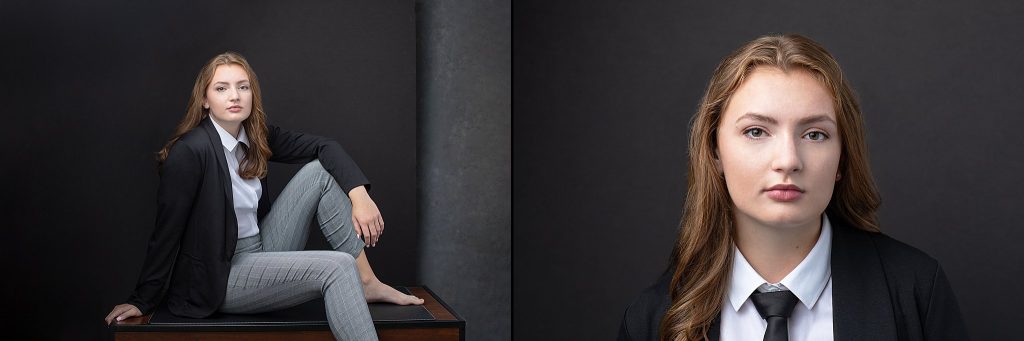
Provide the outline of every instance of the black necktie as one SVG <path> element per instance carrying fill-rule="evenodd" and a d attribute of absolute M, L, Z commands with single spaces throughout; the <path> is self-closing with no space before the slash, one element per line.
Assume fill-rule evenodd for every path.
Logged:
<path fill-rule="evenodd" d="M 767 321 L 767 327 L 763 341 L 788 341 L 788 319 L 791 315 L 793 309 L 798 301 L 798 299 L 791 291 L 776 291 L 774 292 L 755 292 L 750 297 L 760 315 Z"/>
<path fill-rule="evenodd" d="M 247 157 L 248 152 L 248 148 L 246 144 L 242 142 L 239 142 L 238 145 L 239 150 L 241 151 L 240 155 L 236 152 L 236 157 L 239 162 L 240 166 L 243 162 Z"/>

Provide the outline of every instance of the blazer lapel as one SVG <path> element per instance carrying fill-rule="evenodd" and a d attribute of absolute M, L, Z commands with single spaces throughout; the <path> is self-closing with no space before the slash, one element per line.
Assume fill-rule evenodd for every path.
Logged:
<path fill-rule="evenodd" d="M 838 221 L 833 221 L 834 230 L 831 255 L 834 340 L 897 340 L 894 310 L 881 260 L 868 232 L 856 230 Z"/>
<path fill-rule="evenodd" d="M 219 135 L 210 119 L 204 118 L 200 125 L 206 131 L 212 145 L 219 170 L 219 175 L 223 188 L 225 199 L 225 241 L 225 259 L 229 260 L 233 254 L 237 239 L 237 219 L 234 214 L 233 195 L 231 179 L 227 165 L 226 157 L 222 150 L 223 147 Z"/>

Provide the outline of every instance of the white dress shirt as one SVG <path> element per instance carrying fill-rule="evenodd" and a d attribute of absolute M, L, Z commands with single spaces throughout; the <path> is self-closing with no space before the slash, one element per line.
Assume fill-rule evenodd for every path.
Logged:
<path fill-rule="evenodd" d="M 727 296 L 723 305 L 721 315 L 721 341 L 762 340 L 768 323 L 760 316 L 749 297 L 756 289 L 760 292 L 790 290 L 800 300 L 788 321 L 788 330 L 791 341 L 802 341 L 833 340 L 832 293 L 830 259 L 832 230 L 828 217 L 823 214 L 821 232 L 815 245 L 801 263 L 778 283 L 767 283 L 751 266 L 740 251 L 736 248 Z"/>
<path fill-rule="evenodd" d="M 262 187 L 259 178 L 243 179 L 239 174 L 239 164 L 245 155 L 243 149 L 238 146 L 239 142 L 251 147 L 244 128 L 240 126 L 238 140 L 224 129 L 211 117 L 214 126 L 219 134 L 223 146 L 231 180 L 234 209 L 238 226 L 238 239 L 257 235 L 259 231 L 257 219 L 257 211 L 259 200 L 262 194 Z"/>

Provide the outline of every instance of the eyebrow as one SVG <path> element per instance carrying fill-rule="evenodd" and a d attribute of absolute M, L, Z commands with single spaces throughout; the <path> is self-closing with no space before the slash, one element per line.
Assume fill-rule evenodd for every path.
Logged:
<path fill-rule="evenodd" d="M 744 119 L 751 119 L 753 120 L 771 124 L 778 124 L 778 122 L 775 118 L 762 114 L 750 112 L 739 117 L 735 122 L 738 122 Z M 803 125 L 821 122 L 830 122 L 834 125 L 837 123 L 829 116 L 822 114 L 802 118 L 798 122 L 798 124 Z"/>
<path fill-rule="evenodd" d="M 230 85 L 230 83 L 229 82 L 219 81 L 220 82 L 215 82 L 212 84 L 226 84 Z M 241 80 L 235 83 L 237 83 L 237 84 L 249 82 L 249 80 Z"/>

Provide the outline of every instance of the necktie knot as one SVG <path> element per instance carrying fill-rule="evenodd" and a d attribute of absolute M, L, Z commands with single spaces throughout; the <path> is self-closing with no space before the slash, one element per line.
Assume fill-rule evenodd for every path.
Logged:
<path fill-rule="evenodd" d="M 786 291 L 764 292 L 756 292 L 751 295 L 751 299 L 762 318 L 775 317 L 789 318 L 799 299 L 790 291 Z"/>
<path fill-rule="evenodd" d="M 788 320 L 799 299 L 792 292 L 788 291 L 762 292 L 754 292 L 750 297 L 757 311 L 767 322 L 767 328 L 764 337 L 765 341 L 788 341 Z"/>

